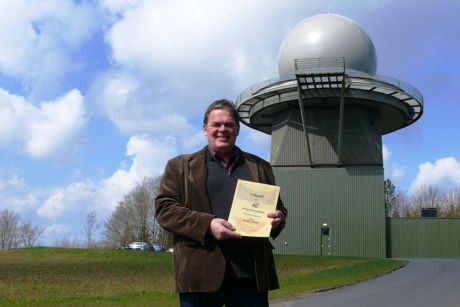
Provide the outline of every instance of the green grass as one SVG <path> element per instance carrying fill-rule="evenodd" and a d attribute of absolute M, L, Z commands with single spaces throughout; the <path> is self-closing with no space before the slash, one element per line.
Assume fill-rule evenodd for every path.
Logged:
<path fill-rule="evenodd" d="M 159 253 L 127 251 L 50 248 L 34 248 L 0 251 L 0 306 L 7 306 L 140 306 L 178 306 L 178 297 L 174 290 L 174 283 L 172 269 L 172 255 L 168 253 Z M 371 278 L 393 270 L 403 264 L 399 261 L 380 259 L 334 257 L 275 256 L 282 289 L 270 292 L 270 299 L 278 299 L 313 291 L 327 289 Z"/>
<path fill-rule="evenodd" d="M 272 300 L 285 298 L 316 291 L 322 291 L 371 279 L 390 272 L 405 265 L 402 261 L 387 259 L 344 257 L 294 256 L 276 256 L 277 270 L 281 285 L 280 289 L 270 292 L 270 299 Z"/>

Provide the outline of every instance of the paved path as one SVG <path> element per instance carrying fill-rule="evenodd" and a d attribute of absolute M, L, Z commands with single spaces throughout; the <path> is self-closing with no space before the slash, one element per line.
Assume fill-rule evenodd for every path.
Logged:
<path fill-rule="evenodd" d="M 292 307 L 297 306 L 320 307 L 331 307 L 335 306 L 346 307 L 400 307 L 456 307 L 460 306 L 460 259 L 407 259 L 410 263 L 403 268 L 378 278 L 342 288 L 302 297 L 287 301 L 271 302 L 270 307 Z"/>

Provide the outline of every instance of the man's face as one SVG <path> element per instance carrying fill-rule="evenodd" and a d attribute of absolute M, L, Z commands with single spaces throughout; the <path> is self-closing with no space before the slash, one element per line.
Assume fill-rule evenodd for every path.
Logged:
<path fill-rule="evenodd" d="M 239 128 L 236 123 L 231 113 L 228 109 L 216 109 L 211 111 L 209 115 L 207 124 L 203 126 L 204 134 L 208 139 L 208 144 L 215 152 L 223 157 L 225 157 L 232 152 L 239 132 Z"/>

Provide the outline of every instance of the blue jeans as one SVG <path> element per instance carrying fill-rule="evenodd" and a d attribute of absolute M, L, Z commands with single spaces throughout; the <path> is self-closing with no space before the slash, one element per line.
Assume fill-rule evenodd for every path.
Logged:
<path fill-rule="evenodd" d="M 227 307 L 269 307 L 268 298 L 268 292 L 258 292 L 255 279 L 229 279 L 224 281 L 222 287 L 215 292 L 207 293 L 179 293 L 180 305 L 182 307 L 220 307 L 224 305 Z"/>

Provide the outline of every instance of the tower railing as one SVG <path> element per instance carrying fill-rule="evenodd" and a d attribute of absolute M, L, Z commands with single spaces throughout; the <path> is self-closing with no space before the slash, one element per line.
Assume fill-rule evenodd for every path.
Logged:
<path fill-rule="evenodd" d="M 296 59 L 293 65 L 296 72 L 307 73 L 336 72 L 340 72 L 344 70 L 346 75 L 351 78 L 351 82 L 354 84 L 379 82 L 387 85 L 396 87 L 400 89 L 417 100 L 423 106 L 423 96 L 415 87 L 405 82 L 393 78 L 376 75 L 372 75 L 359 71 L 345 68 L 344 62 L 344 58 L 313 58 L 311 59 Z M 284 83 L 288 81 L 295 81 L 297 77 L 293 74 L 267 80 L 253 85 L 242 92 L 240 94 L 236 99 L 236 105 L 238 106 L 258 92 L 263 89 L 275 85 Z"/>
<path fill-rule="evenodd" d="M 345 72 L 345 59 L 342 57 L 330 57 L 326 58 L 307 58 L 295 59 L 294 64 L 294 70 L 298 73 L 341 73 Z"/>

